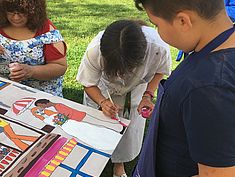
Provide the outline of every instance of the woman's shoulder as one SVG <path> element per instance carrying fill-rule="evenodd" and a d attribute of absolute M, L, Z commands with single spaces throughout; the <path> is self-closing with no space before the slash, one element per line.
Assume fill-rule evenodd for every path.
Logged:
<path fill-rule="evenodd" d="M 152 43 L 150 42 L 155 42 L 162 41 L 162 40 L 159 34 L 155 28 L 147 26 L 142 26 L 142 31 L 144 34 L 146 38 L 147 42 Z"/>
<path fill-rule="evenodd" d="M 11 39 L 4 31 L 1 27 L 0 29 L 0 35 L 5 36 L 3 37 Z"/>
<path fill-rule="evenodd" d="M 163 41 L 158 32 L 157 29 L 150 27 L 146 26 L 142 26 L 142 30 L 145 36 L 147 43 L 148 46 L 155 46 L 150 48 L 153 48 L 158 47 L 167 49 L 168 51 L 169 45 Z"/>
<path fill-rule="evenodd" d="M 100 31 L 91 41 L 88 45 L 87 48 L 87 52 L 90 51 L 94 51 L 96 52 L 94 53 L 99 52 L 100 46 L 100 41 L 104 32 L 105 31 Z"/>

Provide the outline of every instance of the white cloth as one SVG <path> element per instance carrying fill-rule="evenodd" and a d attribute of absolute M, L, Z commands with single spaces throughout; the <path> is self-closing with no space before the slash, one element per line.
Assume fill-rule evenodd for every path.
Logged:
<path fill-rule="evenodd" d="M 143 26 L 142 29 L 147 41 L 147 46 L 146 53 L 143 64 L 138 67 L 133 73 L 132 75 L 128 75 L 123 79 L 108 80 L 103 72 L 103 58 L 101 54 L 100 47 L 100 40 L 102 36 L 104 31 L 101 31 L 91 42 L 88 46 L 86 51 L 82 59 L 80 66 L 78 70 L 77 79 L 80 83 L 86 87 L 94 86 L 98 86 L 101 90 L 103 95 L 107 97 L 106 90 L 108 89 L 113 99 L 113 101 L 123 107 L 124 105 L 125 97 L 128 92 L 131 92 L 131 109 L 130 118 L 131 122 L 126 132 L 114 152 L 112 156 L 112 160 L 114 163 L 123 162 L 127 162 L 132 160 L 139 154 L 142 143 L 144 131 L 145 123 L 145 119 L 138 115 L 137 108 L 139 103 L 140 103 L 143 93 L 146 89 L 147 83 L 150 82 L 153 77 L 156 73 L 161 73 L 166 75 L 170 75 L 171 63 L 170 47 L 162 40 L 157 32 L 154 28 Z M 93 102 L 85 93 L 84 96 L 84 104 L 92 107 L 96 108 L 99 106 Z"/>

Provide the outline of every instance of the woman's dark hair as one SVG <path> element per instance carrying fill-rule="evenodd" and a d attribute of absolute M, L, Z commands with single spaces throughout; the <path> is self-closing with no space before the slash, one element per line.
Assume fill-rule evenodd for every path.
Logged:
<path fill-rule="evenodd" d="M 0 28 L 4 27 L 8 25 L 9 25 L 9 21 L 7 19 L 7 12 L 17 12 L 25 14 L 27 16 L 28 20 L 27 24 L 26 24 L 29 29 L 33 31 L 37 30 L 43 27 L 44 24 L 47 19 L 46 6 L 46 1 L 44 0 L 1 0 L 0 3 Z"/>
<path fill-rule="evenodd" d="M 143 7 L 147 7 L 155 16 L 161 17 L 166 20 L 170 22 L 171 22 L 177 13 L 183 10 L 190 10 L 194 11 L 201 17 L 208 20 L 212 20 L 224 7 L 224 1 L 222 0 L 134 0 L 135 4 L 135 5 L 139 10 L 143 10 Z"/>
<path fill-rule="evenodd" d="M 37 100 L 34 104 L 36 106 L 38 106 L 38 104 L 46 104 L 50 102 L 48 99 L 41 99 Z"/>
<path fill-rule="evenodd" d="M 147 43 L 139 21 L 127 20 L 120 20 L 114 22 L 107 27 L 101 39 L 100 49 L 102 55 L 104 59 L 104 73 L 109 77 L 113 77 L 122 76 L 133 71 L 133 69 L 141 65 L 145 56 L 146 49 L 147 47 Z"/>

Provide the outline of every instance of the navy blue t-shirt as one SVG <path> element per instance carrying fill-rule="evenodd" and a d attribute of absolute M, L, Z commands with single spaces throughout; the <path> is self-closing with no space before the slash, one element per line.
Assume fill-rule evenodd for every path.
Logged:
<path fill-rule="evenodd" d="M 215 167 L 229 167 L 235 165 L 235 48 L 229 48 L 210 53 L 206 58 L 187 58 L 183 61 L 180 64 L 165 83 L 165 92 L 161 103 L 159 128 L 157 144 L 157 155 L 156 172 L 158 177 L 187 177 L 199 174 L 197 163 Z M 178 72 L 177 78 L 173 75 Z"/>

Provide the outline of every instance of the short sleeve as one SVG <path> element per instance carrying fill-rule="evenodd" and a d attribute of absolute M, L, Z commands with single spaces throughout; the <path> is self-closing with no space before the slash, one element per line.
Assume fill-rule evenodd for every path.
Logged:
<path fill-rule="evenodd" d="M 47 61 L 51 61 L 55 60 L 60 59 L 66 56 L 66 52 L 67 48 L 66 43 L 63 41 L 62 41 L 64 45 L 64 52 L 63 54 L 57 50 L 54 46 L 50 44 L 46 44 L 44 47 L 45 59 Z"/>
<path fill-rule="evenodd" d="M 183 119 L 184 124 L 189 147 L 189 151 L 192 158 L 195 162 L 214 167 L 230 167 L 235 165 L 235 98 L 235 92 L 231 89 L 212 86 L 201 88 L 192 91 L 182 105 Z"/>
<path fill-rule="evenodd" d="M 64 56 L 65 58 L 67 48 L 66 44 L 63 40 L 62 42 L 64 43 L 64 52 L 63 54 L 58 51 L 52 44 L 45 44 L 44 46 L 44 50 L 45 60 L 47 61 L 51 61 L 63 58 Z M 51 26 L 55 29 L 57 29 L 55 25 L 49 20 L 49 19 L 45 21 L 43 28 L 41 28 L 41 29 L 37 31 L 36 36 L 38 36 L 42 34 L 46 33 L 50 31 L 50 26 Z"/>
<path fill-rule="evenodd" d="M 155 52 L 154 53 L 154 57 L 153 61 L 157 62 L 158 64 L 156 68 L 156 73 L 159 73 L 169 76 L 171 72 L 171 68 L 172 62 L 170 50 L 169 46 L 164 46 L 158 45 L 154 43 L 153 45 L 152 43 Z"/>
<path fill-rule="evenodd" d="M 147 47 L 146 56 L 145 60 L 147 68 L 146 73 L 147 75 L 151 75 L 148 73 L 154 74 L 158 73 L 166 75 L 170 75 L 171 71 L 171 65 L 172 61 L 171 56 L 170 49 L 169 45 L 162 40 L 156 29 L 149 27 L 142 27 L 142 30 L 145 35 L 147 42 Z"/>
<path fill-rule="evenodd" d="M 83 86 L 88 87 L 98 85 L 98 83 L 101 77 L 102 71 L 102 58 L 100 48 L 100 39 L 101 37 L 99 33 L 91 42 L 88 46 L 83 57 L 80 65 L 78 70 L 77 77 L 76 76 L 77 81 L 81 83 Z"/>

